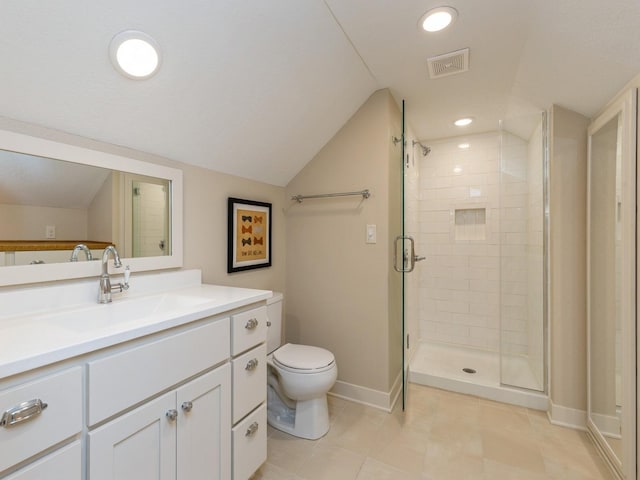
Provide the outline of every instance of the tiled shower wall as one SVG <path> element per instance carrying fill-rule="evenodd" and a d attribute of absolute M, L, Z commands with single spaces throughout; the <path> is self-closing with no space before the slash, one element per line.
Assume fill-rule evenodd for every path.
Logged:
<path fill-rule="evenodd" d="M 420 160 L 420 249 L 427 257 L 427 265 L 420 270 L 420 333 L 423 340 L 444 342 L 498 351 L 501 338 L 504 353 L 529 354 L 529 263 L 530 223 L 528 212 L 530 203 L 539 201 L 529 197 L 528 171 L 530 167 L 528 145 L 526 141 L 507 133 L 502 133 L 502 173 L 501 169 L 500 132 L 465 137 L 468 149 L 460 149 L 461 139 L 450 139 L 430 143 L 432 150 L 430 155 Z M 500 332 L 502 314 L 502 336 Z"/>

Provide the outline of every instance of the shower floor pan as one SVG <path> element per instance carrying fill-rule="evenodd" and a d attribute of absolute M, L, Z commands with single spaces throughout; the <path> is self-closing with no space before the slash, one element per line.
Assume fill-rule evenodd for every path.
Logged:
<path fill-rule="evenodd" d="M 452 345 L 425 342 L 421 342 L 409 364 L 409 382 L 431 386 L 461 393 L 470 394 L 493 400 L 540 410 L 548 410 L 548 399 L 545 394 L 523 388 L 514 388 L 500 384 L 500 359 L 498 353 L 489 351 Z M 504 359 L 505 376 L 509 378 L 518 378 L 520 385 L 532 389 L 540 388 L 525 358 L 515 356 Z M 475 373 L 466 373 L 463 369 L 475 370 Z"/>

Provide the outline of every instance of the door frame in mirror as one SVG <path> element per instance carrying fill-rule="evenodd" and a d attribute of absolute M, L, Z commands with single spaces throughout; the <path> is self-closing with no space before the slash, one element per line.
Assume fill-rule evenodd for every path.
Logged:
<path fill-rule="evenodd" d="M 0 130 L 0 149 L 37 156 L 93 166 L 170 180 L 171 185 L 170 200 L 170 224 L 172 248 L 171 255 L 151 257 L 131 258 L 123 258 L 123 263 L 130 266 L 131 272 L 178 268 L 183 266 L 183 174 L 181 170 L 101 151 L 4 130 Z M 98 261 L 14 266 L 5 266 L 0 269 L 0 286 L 17 285 L 100 276 L 102 266 Z"/>
<path fill-rule="evenodd" d="M 587 207 L 587 357 L 587 428 L 596 445 L 608 462 L 622 478 L 635 479 L 638 447 L 636 422 L 637 412 L 636 400 L 638 384 L 636 376 L 636 319 L 637 287 L 635 278 L 636 272 L 636 236 L 637 224 L 636 219 L 637 193 L 636 148 L 637 126 L 637 88 L 631 88 L 614 99 L 590 124 L 588 130 Z M 621 141 L 622 167 L 621 175 L 623 183 L 622 202 L 630 207 L 623 209 L 621 218 L 622 228 L 621 236 L 623 261 L 621 272 L 622 290 L 621 311 L 622 401 L 621 424 L 627 430 L 622 432 L 622 458 L 619 459 L 592 418 L 592 395 L 593 391 L 591 365 L 592 321 L 590 307 L 591 274 L 590 269 L 591 190 L 592 136 L 617 115 L 621 115 L 622 123 Z"/>

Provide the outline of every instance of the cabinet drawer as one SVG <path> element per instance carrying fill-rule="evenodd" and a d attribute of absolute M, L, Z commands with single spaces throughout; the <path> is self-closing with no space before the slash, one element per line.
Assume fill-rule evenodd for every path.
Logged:
<path fill-rule="evenodd" d="M 229 318 L 217 321 L 148 343 L 132 349 L 89 363 L 89 403 L 88 425 L 93 425 L 139 402 L 229 358 Z"/>
<path fill-rule="evenodd" d="M 75 442 L 56 451 L 6 477 L 6 480 L 81 480 L 82 476 L 82 466 L 81 449 L 80 440 Z"/>
<path fill-rule="evenodd" d="M 234 480 L 246 480 L 266 461 L 267 455 L 267 433 L 266 404 L 264 404 L 232 429 L 233 447 L 233 476 Z"/>
<path fill-rule="evenodd" d="M 236 355 L 253 347 L 254 346 L 266 341 L 267 327 L 267 308 L 263 306 L 248 311 L 239 313 L 232 316 L 232 354 Z"/>
<path fill-rule="evenodd" d="M 266 374 L 267 370 L 266 361 L 266 346 L 263 342 L 263 344 L 232 360 L 233 380 L 233 423 L 237 422 L 266 399 Z"/>
<path fill-rule="evenodd" d="M 82 374 L 80 366 L 0 392 L 0 417 L 7 411 L 23 403 L 39 399 L 48 406 L 39 413 L 28 419 L 10 426 L 0 427 L 0 472 L 80 432 L 82 428 Z"/>

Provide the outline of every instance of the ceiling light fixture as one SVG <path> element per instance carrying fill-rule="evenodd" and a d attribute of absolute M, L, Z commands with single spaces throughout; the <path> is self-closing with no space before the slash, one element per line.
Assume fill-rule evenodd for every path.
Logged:
<path fill-rule="evenodd" d="M 151 77 L 158 69 L 160 65 L 160 61 L 159 46 L 152 37 L 140 31 L 128 30 L 118 34 L 112 39 L 109 50 L 112 63 L 119 72 L 129 78 L 136 79 L 145 79 Z"/>
<path fill-rule="evenodd" d="M 469 117 L 464 117 L 466 118 L 461 118 L 455 121 L 454 124 L 455 125 L 459 127 L 467 126 L 471 124 L 473 122 L 473 118 Z"/>
<path fill-rule="evenodd" d="M 424 31 L 431 32 L 435 32 L 443 30 L 453 23 L 457 16 L 457 12 L 454 8 L 447 6 L 442 6 L 430 10 L 421 17 L 419 21 L 419 25 Z"/>
<path fill-rule="evenodd" d="M 459 145 L 458 143 L 458 148 L 463 149 L 468 149 L 470 148 L 470 144 L 468 143 L 460 143 Z"/>

